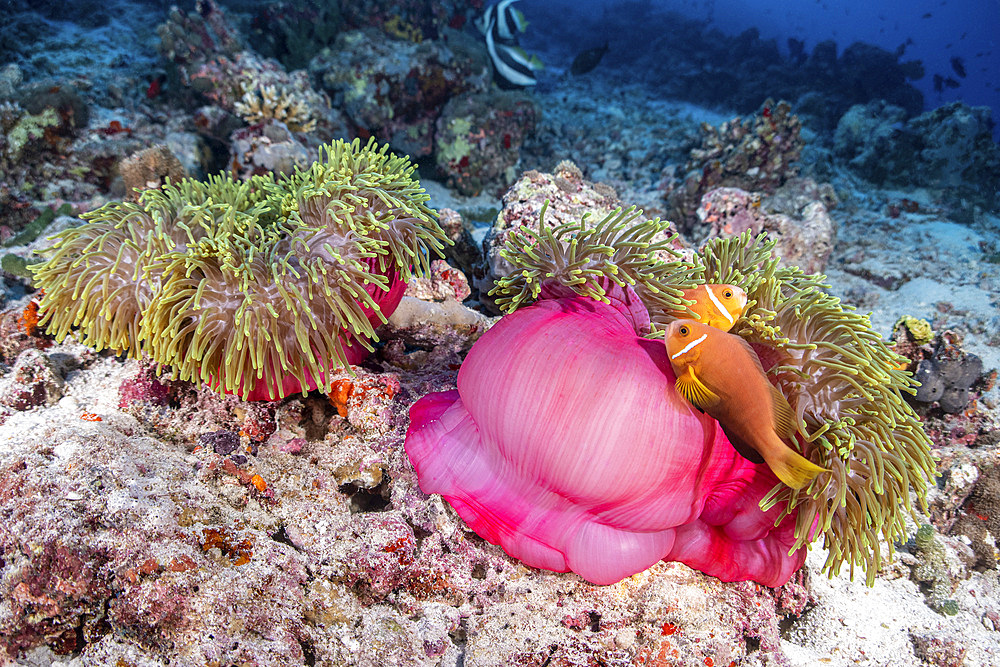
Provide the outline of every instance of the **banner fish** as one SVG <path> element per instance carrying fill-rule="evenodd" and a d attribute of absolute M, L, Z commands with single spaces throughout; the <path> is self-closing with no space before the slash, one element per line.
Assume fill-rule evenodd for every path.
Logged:
<path fill-rule="evenodd" d="M 477 25 L 485 37 L 487 52 L 493 68 L 495 82 L 501 89 L 516 89 L 532 86 L 537 83 L 535 72 L 543 68 L 541 61 L 534 55 L 528 56 L 518 44 L 518 33 L 524 32 L 528 24 L 522 13 L 511 6 L 516 0 L 501 0 L 486 10 L 482 17 L 477 21 Z"/>

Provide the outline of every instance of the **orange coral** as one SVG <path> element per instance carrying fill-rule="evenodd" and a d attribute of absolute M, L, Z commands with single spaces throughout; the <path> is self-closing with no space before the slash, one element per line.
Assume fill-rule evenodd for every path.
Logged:
<path fill-rule="evenodd" d="M 28 303 L 18 321 L 24 328 L 25 332 L 28 336 L 32 336 L 36 335 L 38 329 L 39 315 L 38 316 L 39 305 L 37 301 L 33 299 Z"/>
<path fill-rule="evenodd" d="M 252 536 L 239 541 L 231 535 L 223 528 L 206 528 L 202 530 L 203 539 L 201 546 L 203 551 L 208 551 L 214 548 L 218 548 L 222 554 L 231 560 L 234 567 L 246 564 L 253 555 L 254 540 Z"/>

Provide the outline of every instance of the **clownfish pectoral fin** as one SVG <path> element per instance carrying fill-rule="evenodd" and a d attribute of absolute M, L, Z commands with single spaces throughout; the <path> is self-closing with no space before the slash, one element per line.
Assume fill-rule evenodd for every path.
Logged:
<path fill-rule="evenodd" d="M 679 412 L 691 414 L 696 414 L 694 406 L 687 400 L 681 397 L 675 387 L 668 384 L 666 384 L 664 388 L 665 399 L 672 409 Z"/>
<path fill-rule="evenodd" d="M 822 472 L 828 472 L 828 470 L 817 465 L 802 456 L 786 445 L 781 451 L 767 460 L 767 464 L 782 483 L 794 489 L 800 489 L 805 486 L 814 478 Z"/>
<path fill-rule="evenodd" d="M 778 388 L 772 385 L 771 387 L 772 401 L 772 418 L 774 431 L 780 438 L 790 440 L 798 430 L 795 417 L 792 408 L 785 397 Z"/>
<path fill-rule="evenodd" d="M 675 385 L 677 392 L 694 405 L 703 411 L 709 410 L 717 405 L 721 400 L 719 396 L 713 392 L 699 380 L 693 368 L 689 366 L 686 372 L 677 378 Z"/>

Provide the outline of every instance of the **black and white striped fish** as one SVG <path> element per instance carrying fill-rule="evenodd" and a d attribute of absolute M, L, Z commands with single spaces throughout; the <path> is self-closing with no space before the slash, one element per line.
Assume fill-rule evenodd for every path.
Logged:
<path fill-rule="evenodd" d="M 543 67 L 542 63 L 534 56 L 529 57 L 518 45 L 516 33 L 523 32 L 527 24 L 521 12 L 510 7 L 517 0 L 502 0 L 498 3 L 490 7 L 479 21 L 480 30 L 484 33 L 488 54 L 492 63 L 495 75 L 495 81 L 499 87 L 507 89 L 528 87 L 536 84 L 535 72 Z"/>
<path fill-rule="evenodd" d="M 501 1 L 489 7 L 476 23 L 480 30 L 485 34 L 492 32 L 494 43 L 501 45 L 517 45 L 517 34 L 525 31 L 528 25 L 522 13 L 511 6 L 520 0 L 499 0 Z"/>

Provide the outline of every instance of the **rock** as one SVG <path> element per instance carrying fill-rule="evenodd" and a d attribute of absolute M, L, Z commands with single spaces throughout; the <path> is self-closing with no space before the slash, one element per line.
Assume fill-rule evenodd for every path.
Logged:
<path fill-rule="evenodd" d="M 54 405 L 63 395 L 64 381 L 46 355 L 37 349 L 26 349 L 17 356 L 12 370 L 0 380 L 0 404 L 20 411 L 42 406 Z"/>
<path fill-rule="evenodd" d="M 394 151 L 417 158 L 432 154 L 435 124 L 448 100 L 461 94 L 487 90 L 489 79 L 487 62 L 472 57 L 472 51 L 461 48 L 461 43 L 470 37 L 456 34 L 448 44 L 437 40 L 426 40 L 418 43 L 402 40 L 387 39 L 384 32 L 371 28 L 341 32 L 330 50 L 323 51 L 310 62 L 309 71 L 334 97 L 336 106 L 343 109 L 354 124 L 369 131 L 381 141 L 389 143 Z"/>
<path fill-rule="evenodd" d="M 449 185 L 465 196 L 474 196 L 484 191 L 500 194 L 514 181 L 521 145 L 534 130 L 538 110 L 527 94 L 519 92 L 492 92 L 453 98 L 445 105 L 436 123 L 435 144 L 435 159 L 439 171 L 444 174 Z"/>
<path fill-rule="evenodd" d="M 765 231 L 776 242 L 775 251 L 781 266 L 797 266 L 807 273 L 822 273 L 831 252 L 835 238 L 835 225 L 823 201 L 812 201 L 796 211 L 787 207 L 797 203 L 794 197 L 784 194 L 779 203 L 793 214 L 770 212 L 767 199 L 756 193 L 752 193 L 736 188 L 717 188 L 705 194 L 697 211 L 698 218 L 708 230 L 708 238 L 735 236 L 749 229 L 755 235 Z"/>

